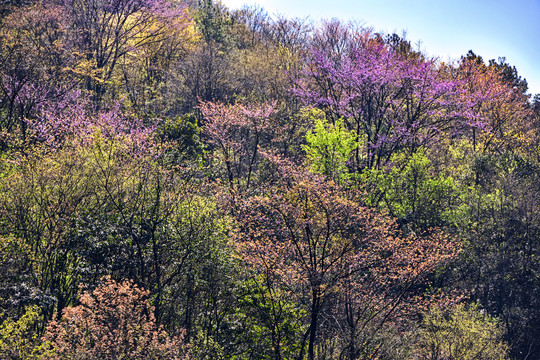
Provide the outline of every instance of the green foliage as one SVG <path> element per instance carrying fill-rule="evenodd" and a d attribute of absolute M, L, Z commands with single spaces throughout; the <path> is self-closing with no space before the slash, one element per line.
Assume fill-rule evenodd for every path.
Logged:
<path fill-rule="evenodd" d="M 1 324 L 0 322 L 0 358 L 7 360 L 20 360 L 33 358 L 34 350 L 38 343 L 38 327 L 43 317 L 36 305 L 25 307 L 25 313 L 17 320 L 13 320 L 6 316 Z"/>
<path fill-rule="evenodd" d="M 453 225 L 455 221 L 456 207 L 459 202 L 459 186 L 452 176 L 434 170 L 430 160 L 422 149 L 409 156 L 404 153 L 399 153 L 393 156 L 391 160 L 392 166 L 389 170 L 385 169 L 369 169 L 364 172 L 361 177 L 368 187 L 374 189 L 367 200 L 372 204 L 386 208 L 390 214 L 398 218 L 401 224 L 411 224 L 415 227 L 428 228 L 434 226 Z"/>
<path fill-rule="evenodd" d="M 4 270 L 0 277 L 8 289 L 28 289 L 55 300 L 45 303 L 47 317 L 74 303 L 78 284 L 83 283 L 91 287 L 102 275 L 113 275 L 123 278 L 132 278 L 152 291 L 158 321 L 165 321 L 172 332 L 186 327 L 189 336 L 201 328 L 210 329 L 217 312 L 225 311 L 234 297 L 228 295 L 234 287 L 234 265 L 228 244 L 228 219 L 217 211 L 215 202 L 206 196 L 208 189 L 200 183 L 191 183 L 183 178 L 187 173 L 170 170 L 149 156 L 133 157 L 126 153 L 123 144 L 104 140 L 97 133 L 94 142 L 88 146 L 75 149 L 69 147 L 49 154 L 35 154 L 18 163 L 16 170 L 0 183 L 0 210 L 4 216 L 0 229 L 3 234 L 14 234 L 10 255 L 21 249 L 27 251 L 0 263 L 0 268 Z M 24 291 L 10 291 L 14 302 L 27 295 Z"/>
<path fill-rule="evenodd" d="M 199 30 L 203 35 L 204 40 L 209 43 L 213 42 L 222 43 L 227 42 L 228 29 L 231 25 L 231 20 L 228 14 L 228 10 L 220 3 L 213 0 L 197 0 L 197 7 L 196 20 Z"/>
<path fill-rule="evenodd" d="M 300 320 L 306 316 L 306 311 L 298 304 L 292 301 L 288 293 L 276 287 L 269 287 L 269 282 L 265 281 L 264 276 L 255 276 L 244 281 L 243 286 L 244 293 L 239 302 L 238 320 L 242 323 L 245 328 L 244 332 L 249 349 L 250 350 L 237 359 L 251 358 L 254 356 L 258 359 L 293 359 L 299 353 L 301 346 L 301 339 L 307 328 L 306 324 Z"/>
<path fill-rule="evenodd" d="M 167 118 L 161 122 L 156 132 L 159 139 L 163 142 L 168 142 L 172 144 L 172 147 L 169 153 L 176 161 L 197 160 L 201 158 L 204 154 L 204 150 L 203 145 L 200 139 L 200 132 L 201 132 L 197 119 L 194 114 L 187 114 L 174 118 Z"/>
<path fill-rule="evenodd" d="M 507 338 L 512 340 L 512 356 L 518 358 L 524 353 L 536 354 L 539 350 L 536 334 L 540 332 L 540 308 L 538 296 L 533 296 L 540 290 L 540 262 L 538 257 L 540 241 L 540 217 L 538 211 L 540 200 L 540 166 L 536 159 L 529 158 L 510 153 L 497 155 L 479 155 L 474 158 L 470 166 L 473 172 L 475 183 L 474 188 L 463 197 L 469 221 L 459 228 L 466 245 L 463 259 L 456 270 L 465 285 L 473 290 L 476 298 L 490 313 L 495 314 L 505 322 L 507 330 Z"/>
<path fill-rule="evenodd" d="M 167 220 L 167 225 L 159 235 L 163 240 L 163 246 L 167 253 L 162 255 L 162 263 L 167 265 L 162 270 L 164 282 L 162 296 L 155 301 L 160 301 L 161 311 L 160 320 L 166 323 L 171 330 L 185 328 L 188 339 L 198 340 L 197 351 L 201 353 L 212 353 L 218 349 L 226 354 L 230 353 L 230 339 L 235 337 L 234 321 L 236 282 L 238 278 L 238 269 L 229 242 L 229 237 L 231 224 L 228 218 L 219 213 L 214 201 L 206 197 L 196 195 L 185 199 L 179 204 L 174 216 Z M 215 319 L 219 319 L 221 326 L 215 327 Z"/>
<path fill-rule="evenodd" d="M 195 334 L 192 338 L 191 343 L 192 344 L 191 353 L 194 359 L 202 360 L 225 359 L 224 350 L 223 348 L 213 337 L 206 334 L 201 330 Z"/>
<path fill-rule="evenodd" d="M 508 346 L 503 340 L 504 330 L 499 321 L 483 313 L 478 306 L 466 306 L 462 304 L 455 307 L 449 314 L 444 314 L 438 309 L 433 309 L 425 314 L 420 332 L 419 353 L 419 359 L 440 360 L 471 360 L 475 359 L 492 360 L 508 360 Z"/>
<path fill-rule="evenodd" d="M 528 84 L 526 80 L 521 78 L 518 73 L 516 67 L 511 65 L 507 63 L 505 57 L 499 57 L 497 61 L 494 59 L 489 60 L 489 67 L 492 67 L 498 71 L 501 75 L 504 81 L 514 88 L 517 88 L 521 93 L 525 94 L 528 89 Z"/>
<path fill-rule="evenodd" d="M 12 277 L 8 286 L 22 289 L 29 288 L 31 294 L 43 293 L 45 297 L 52 296 L 56 298 L 56 305 L 60 309 L 72 302 L 80 275 L 77 270 L 81 260 L 81 253 L 76 242 L 70 235 L 69 230 L 72 215 L 83 208 L 92 206 L 92 195 L 96 182 L 88 162 L 82 157 L 70 151 L 66 151 L 52 156 L 46 156 L 37 152 L 28 152 L 26 159 L 18 161 L 11 174 L 0 182 L 0 195 L 1 203 L 0 210 L 5 216 L 0 228 L 4 236 L 13 235 L 17 242 L 13 249 L 17 248 L 22 250 L 15 259 L 28 259 L 25 265 L 12 264 L 24 270 L 25 277 Z M 12 294 L 14 301 L 20 301 L 29 296 L 25 291 L 17 291 Z M 48 307 L 45 314 L 52 314 L 51 301 L 39 304 Z"/>
<path fill-rule="evenodd" d="M 314 123 L 315 127 L 313 131 L 308 131 L 305 136 L 308 145 L 303 145 L 302 149 L 306 152 L 308 160 L 314 172 L 323 174 L 333 179 L 338 183 L 349 178 L 346 163 L 349 158 L 352 151 L 358 147 L 357 137 L 354 131 L 348 131 L 345 126 L 343 119 L 337 120 L 334 124 L 330 124 L 321 110 L 313 109 L 306 114 L 311 118 Z"/>
<path fill-rule="evenodd" d="M 0 319 L 5 318 L 18 318 L 22 310 L 26 307 L 35 304 L 42 306 L 46 304 L 50 304 L 52 299 L 48 298 L 36 288 L 32 281 L 34 275 L 31 265 L 34 261 L 31 248 L 30 246 L 20 239 L 10 236 L 0 236 L 0 313 L 3 313 Z"/>

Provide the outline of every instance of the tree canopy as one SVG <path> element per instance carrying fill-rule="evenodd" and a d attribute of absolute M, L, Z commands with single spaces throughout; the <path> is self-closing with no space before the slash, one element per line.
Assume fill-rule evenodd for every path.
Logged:
<path fill-rule="evenodd" d="M 0 359 L 341 359 L 346 360 L 479 359 L 539 359 L 540 221 L 540 95 L 529 95 L 526 81 L 504 57 L 486 61 L 472 50 L 452 62 L 443 62 L 414 48 L 406 38 L 335 19 L 315 22 L 269 15 L 259 6 L 232 11 L 216 1 L 124 0 L 48 0 L 0 2 Z"/>

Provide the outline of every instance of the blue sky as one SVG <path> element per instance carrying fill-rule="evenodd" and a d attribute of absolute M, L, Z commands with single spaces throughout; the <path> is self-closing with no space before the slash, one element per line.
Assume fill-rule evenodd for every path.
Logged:
<path fill-rule="evenodd" d="M 240 8 L 245 4 L 262 6 L 269 14 L 280 14 L 290 17 L 309 18 L 313 20 L 335 18 L 346 20 L 356 20 L 368 27 L 373 27 L 376 31 L 393 32 L 400 34 L 405 31 L 408 39 L 414 44 L 420 43 L 420 47 L 423 51 L 444 61 L 458 58 L 470 49 L 487 60 L 505 56 L 508 63 L 515 66 L 522 77 L 526 78 L 529 84 L 529 92 L 533 94 L 540 93 L 540 0 L 447 0 L 443 1 L 435 0 L 304 0 L 222 0 L 223 4 L 232 9 Z"/>

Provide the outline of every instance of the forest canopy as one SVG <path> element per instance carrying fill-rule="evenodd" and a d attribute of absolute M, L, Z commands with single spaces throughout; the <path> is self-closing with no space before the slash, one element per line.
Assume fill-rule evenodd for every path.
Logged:
<path fill-rule="evenodd" d="M 32 0 L 0 2 L 0 359 L 386 359 L 391 360 L 540 359 L 540 304 L 536 295 L 540 290 L 540 94 L 529 95 L 527 82 L 504 57 L 486 61 L 472 50 L 455 61 L 443 62 L 416 49 L 404 36 L 376 32 L 370 28 L 336 20 L 309 21 L 269 15 L 260 7 L 232 10 L 214 0 Z"/>

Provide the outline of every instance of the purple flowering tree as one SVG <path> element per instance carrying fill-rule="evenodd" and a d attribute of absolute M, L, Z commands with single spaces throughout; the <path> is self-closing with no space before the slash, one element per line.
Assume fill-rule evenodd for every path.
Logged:
<path fill-rule="evenodd" d="M 77 58 L 70 49 L 72 45 L 66 36 L 65 15 L 61 7 L 50 4 L 36 4 L 15 10 L 3 19 L 0 34 L 0 130 L 10 134 L 19 130 L 24 139 L 26 135 L 26 124 L 23 119 L 33 116 L 36 109 L 46 103 L 62 97 L 65 91 L 75 86 L 73 78 L 68 69 L 73 69 L 74 62 Z"/>
<path fill-rule="evenodd" d="M 41 144 L 51 150 L 59 149 L 68 146 L 82 147 L 95 145 L 99 141 L 113 142 L 118 146 L 122 146 L 124 152 L 135 158 L 158 155 L 158 148 L 154 138 L 155 124 L 146 124 L 140 119 L 122 110 L 120 101 L 112 106 L 96 108 L 88 97 L 79 91 L 66 92 L 60 100 L 53 102 L 46 102 L 39 106 L 34 117 L 25 121 L 29 130 L 30 139 Z"/>
<path fill-rule="evenodd" d="M 22 138 L 26 138 L 27 125 L 39 117 L 38 112 L 45 107 L 61 107 L 65 97 L 69 99 L 71 91 L 80 86 L 92 92 L 95 105 L 99 106 L 108 91 L 111 99 L 120 99 L 119 86 L 127 81 L 119 76 L 119 66 L 137 67 L 149 48 L 162 49 L 160 45 L 176 37 L 192 23 L 184 2 L 176 3 L 165 0 L 46 0 L 39 3 L 18 9 L 3 19 L 0 34 L 0 130 L 12 134 L 19 128 Z M 152 55 L 160 51 L 153 50 Z"/>
<path fill-rule="evenodd" d="M 295 85 L 293 91 L 307 105 L 323 109 L 332 121 L 343 118 L 350 129 L 354 130 L 363 141 L 356 151 L 355 156 L 356 167 L 379 167 L 388 162 L 392 154 L 399 150 L 407 150 L 411 153 L 437 139 L 441 133 L 461 131 L 465 126 L 483 126 L 479 120 L 471 124 L 470 119 L 474 119 L 472 100 L 464 89 L 463 82 L 456 79 L 448 68 L 441 66 L 435 59 L 426 59 L 422 56 L 409 56 L 398 52 L 382 40 L 365 31 L 358 32 L 354 41 L 336 51 L 334 46 L 317 46 L 318 42 L 309 49 L 301 79 Z"/>

